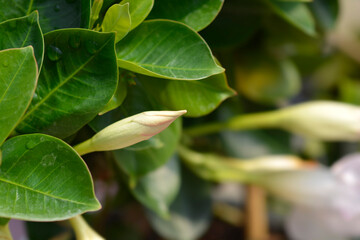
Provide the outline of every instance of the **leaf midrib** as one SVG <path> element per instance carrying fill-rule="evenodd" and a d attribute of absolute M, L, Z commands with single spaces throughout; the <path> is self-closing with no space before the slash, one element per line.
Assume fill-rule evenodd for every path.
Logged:
<path fill-rule="evenodd" d="M 44 195 L 51 198 L 56 199 L 73 203 L 80 205 L 89 206 L 94 207 L 96 205 L 92 205 L 81 202 L 76 201 L 68 199 L 53 195 L 49 193 L 42 192 L 38 190 L 30 188 L 30 187 L 4 179 L 5 178 L 0 177 L 0 182 L 1 182 L 25 189 L 39 194 Z"/>
<path fill-rule="evenodd" d="M 71 74 L 63 81 L 52 90 L 40 101 L 32 108 L 25 114 L 21 121 L 23 121 L 30 115 L 42 104 L 55 92 L 64 85 L 83 69 L 89 62 L 93 60 L 103 48 L 107 45 L 110 40 L 111 42 L 111 38 L 109 39 L 108 39 L 98 51 L 92 56 L 83 64 L 75 71 Z"/>

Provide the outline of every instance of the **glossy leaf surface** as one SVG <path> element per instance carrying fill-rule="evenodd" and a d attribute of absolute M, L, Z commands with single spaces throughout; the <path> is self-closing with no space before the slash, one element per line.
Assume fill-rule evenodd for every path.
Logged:
<path fill-rule="evenodd" d="M 43 38 L 38 19 L 38 12 L 34 12 L 27 16 L 10 20 L 0 23 L 0 50 L 11 48 L 18 48 L 25 47 L 31 45 L 34 49 L 34 51 L 37 63 L 40 70 L 42 63 L 44 51 L 44 43 Z"/>
<path fill-rule="evenodd" d="M 151 96 L 159 102 L 159 104 L 170 110 L 180 110 L 185 109 L 189 112 L 184 116 L 195 117 L 202 116 L 207 114 L 214 110 L 222 101 L 229 97 L 233 96 L 236 93 L 228 86 L 225 74 L 221 73 L 202 80 L 192 81 L 176 81 L 178 80 L 171 81 L 164 79 L 148 77 L 149 76 L 139 75 L 139 80 Z"/>
<path fill-rule="evenodd" d="M 129 3 L 131 20 L 131 29 L 133 29 L 143 22 L 148 15 L 152 9 L 154 4 L 154 0 L 125 0 L 121 1 L 121 4 L 128 3 Z"/>
<path fill-rule="evenodd" d="M 17 130 L 22 133 L 42 132 L 63 138 L 73 134 L 93 118 L 100 112 L 111 98 L 116 90 L 117 78 L 117 69 L 114 48 L 114 40 L 115 38 L 113 33 L 100 33 L 88 30 L 79 30 L 66 29 L 51 32 L 45 35 L 46 51 L 46 55 L 36 91 L 32 102 L 29 108 Z"/>
<path fill-rule="evenodd" d="M 210 223 L 211 217 L 210 183 L 195 176 L 191 173 L 186 171 L 186 172 L 182 174 L 182 181 L 179 193 L 170 207 L 170 219 L 164 219 L 150 211 L 148 215 L 150 223 L 159 234 L 166 239 L 179 240 L 192 240 L 199 239 L 201 236 L 207 229 Z"/>
<path fill-rule="evenodd" d="M 78 154 L 68 145 L 62 141 L 53 137 L 41 134 L 32 134 L 15 137 L 6 142 L 2 147 L 3 157 L 0 174 L 0 192 L 5 193 L 0 195 L 0 216 L 3 217 L 42 221 L 52 221 L 69 218 L 87 211 L 98 210 L 100 206 L 94 195 L 91 177 L 85 164 Z"/>
<path fill-rule="evenodd" d="M 315 26 L 315 22 L 312 15 L 310 11 L 304 3 L 290 2 L 281 1 L 275 0 L 270 0 L 269 3 L 272 7 L 275 12 L 276 13 L 291 24 L 310 36 L 316 36 Z"/>
<path fill-rule="evenodd" d="M 165 217 L 169 217 L 169 206 L 172 202 L 177 194 L 179 190 L 180 184 L 180 169 L 179 162 L 177 156 L 173 156 L 166 164 L 159 168 L 138 179 L 135 188 L 132 188 L 131 190 L 136 199 L 148 208 L 155 212 L 159 215 Z"/>
<path fill-rule="evenodd" d="M 204 40 L 195 32 L 185 25 L 176 22 L 164 20 L 151 20 L 143 23 L 138 27 L 132 31 L 122 40 L 116 46 L 119 67 L 135 72 L 150 76 L 163 78 L 185 80 L 193 80 L 202 79 L 222 72 L 225 70 L 216 64 L 211 52 Z"/>
<path fill-rule="evenodd" d="M 21 17 L 31 13 L 32 11 L 37 10 L 39 11 L 40 21 L 41 28 L 44 33 L 57 29 L 61 28 L 65 28 L 88 27 L 89 23 L 90 13 L 90 1 L 86 0 L 55 0 L 51 1 L 35 0 L 14 0 L 10 3 L 6 0 L 0 0 L 0 6 L 2 6 L 0 9 L 0 22 L 12 18 Z"/>
<path fill-rule="evenodd" d="M 109 8 L 106 14 L 102 23 L 102 28 L 104 32 L 115 32 L 116 34 L 115 43 L 116 43 L 126 36 L 126 35 L 130 30 L 131 24 L 131 20 L 129 10 L 129 5 L 128 3 L 126 4 L 115 4 Z"/>
<path fill-rule="evenodd" d="M 170 0 L 172 1 L 164 0 L 156 0 L 154 7 L 149 16 L 150 19 L 169 19 L 181 22 L 189 26 L 195 30 L 198 31 L 204 28 L 210 24 L 219 12 L 222 6 L 224 0 L 195 0 Z"/>
<path fill-rule="evenodd" d="M 24 113 L 30 102 L 35 89 L 38 73 L 37 67 L 34 55 L 33 49 L 30 45 L 29 47 L 5 50 L 0 51 L 0 127 L 0 145 L 3 143 L 16 126 Z"/>

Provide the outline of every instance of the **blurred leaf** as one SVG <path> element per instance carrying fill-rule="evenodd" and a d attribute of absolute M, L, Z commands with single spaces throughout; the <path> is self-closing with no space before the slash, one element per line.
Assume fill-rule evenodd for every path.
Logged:
<path fill-rule="evenodd" d="M 29 15 L 21 18 L 13 19 L 0 23 L 0 50 L 11 48 L 18 48 L 25 47 L 31 45 L 34 49 L 35 56 L 39 70 L 42 64 L 44 52 L 44 42 L 42 33 L 40 27 L 38 17 L 39 19 L 38 12 L 34 12 Z"/>
<path fill-rule="evenodd" d="M 221 73 L 202 80 L 192 81 L 182 81 L 154 78 L 142 75 L 138 76 L 140 81 L 150 95 L 159 102 L 159 104 L 170 110 L 180 110 L 185 109 L 189 112 L 184 116 L 197 117 L 205 115 L 211 112 L 220 105 L 221 102 L 235 94 L 235 92 L 228 86 L 225 73 Z"/>
<path fill-rule="evenodd" d="M 76 28 L 83 27 L 87 28 L 89 24 L 90 12 L 90 1 L 88 0 L 74 1 L 76 0 L 54 0 L 50 2 L 41 0 L 13 0 L 10 5 L 7 0 L 0 0 L 0 6 L 2 6 L 0 9 L 0 22 L 12 18 L 21 17 L 30 14 L 32 11 L 37 10 L 39 11 L 40 21 L 41 28 L 44 33 L 48 32 L 52 30 L 63 28 Z"/>
<path fill-rule="evenodd" d="M 114 31 L 116 34 L 115 43 L 119 42 L 121 39 L 125 37 L 130 30 L 131 24 L 131 22 L 129 10 L 129 5 L 128 3 L 126 4 L 115 4 L 110 7 L 107 11 L 105 15 L 104 19 L 102 23 L 102 30 L 105 32 L 110 32 Z"/>
<path fill-rule="evenodd" d="M 359 91 L 360 87 L 360 83 L 359 79 L 344 78 L 343 80 L 338 83 L 339 87 L 340 100 L 343 102 L 345 102 L 356 105 L 360 105 L 360 93 Z"/>
<path fill-rule="evenodd" d="M 97 210 L 101 207 L 94 195 L 92 179 L 88 170 L 85 164 L 78 154 L 68 145 L 62 141 L 53 137 L 41 134 L 31 134 L 18 136 L 10 139 L 2 146 L 3 158 L 0 174 L 0 191 L 8 193 L 0 195 L 0 216 L 4 217 L 40 221 L 52 221 L 66 219 L 82 213 L 86 211 L 92 211 Z"/>
<path fill-rule="evenodd" d="M 131 20 L 131 30 L 135 28 L 144 21 L 152 9 L 154 4 L 154 0 L 121 0 L 121 4 L 129 3 Z"/>
<path fill-rule="evenodd" d="M 114 41 L 115 37 L 113 33 L 100 33 L 83 29 L 61 29 L 63 30 L 54 31 L 45 35 L 46 51 L 46 56 L 33 99 L 27 112 L 17 128 L 18 132 L 24 133 L 41 132 L 64 138 L 74 133 L 86 124 L 102 110 L 113 95 L 116 89 L 116 84 L 118 76 L 114 46 Z"/>
<path fill-rule="evenodd" d="M 91 10 L 90 23 L 89 27 L 92 28 L 95 22 L 96 22 L 99 17 L 99 15 L 103 5 L 103 0 L 94 0 L 96 1 L 91 1 Z"/>
<path fill-rule="evenodd" d="M 236 79 L 236 88 L 241 94 L 254 101 L 259 103 L 273 105 L 286 102 L 290 98 L 296 95 L 300 91 L 301 85 L 301 80 L 300 75 L 294 64 L 289 59 L 282 59 L 282 60 L 273 58 L 263 53 L 252 52 L 252 53 L 243 57 L 237 64 L 235 73 Z"/>
<path fill-rule="evenodd" d="M 325 30 L 332 30 L 335 25 L 338 15 L 339 9 L 339 5 L 338 0 L 314 0 L 310 5 L 311 8 L 314 13 L 314 16 Z"/>
<path fill-rule="evenodd" d="M 11 219 L 5 218 L 0 218 L 0 226 L 2 226 L 8 224 L 8 223 L 10 220 Z"/>
<path fill-rule="evenodd" d="M 221 137 L 223 144 L 223 146 L 229 156 L 242 159 L 246 159 L 270 155 L 287 154 L 291 153 L 290 138 L 290 134 L 276 130 L 248 130 L 246 131 L 237 132 L 229 131 L 225 131 L 221 132 Z"/>
<path fill-rule="evenodd" d="M 12 132 L 25 112 L 31 101 L 36 85 L 38 75 L 38 71 L 34 54 L 33 48 L 30 46 L 23 48 L 19 48 L 4 50 L 0 51 L 0 113 L 0 146 Z M 0 157 L 0 165 L 1 163 L 1 155 Z"/>
<path fill-rule="evenodd" d="M 205 38 L 206 42 L 213 48 L 224 48 L 235 47 L 244 43 L 249 40 L 260 27 L 261 26 L 261 22 L 268 10 L 267 6 L 260 0 L 226 0 L 222 9 L 217 17 L 207 28 L 201 31 L 201 35 Z"/>
<path fill-rule="evenodd" d="M 180 169 L 178 157 L 175 154 L 166 164 L 159 168 L 153 171 L 138 179 L 134 188 L 130 188 L 132 192 L 136 198 L 138 200 L 144 205 L 159 215 L 165 218 L 169 216 L 169 205 L 171 204 L 178 192 L 180 187 Z"/>
<path fill-rule="evenodd" d="M 305 33 L 311 36 L 316 36 L 317 34 L 315 28 L 315 22 L 312 15 L 310 11 L 304 3 L 290 2 L 284 2 L 276 0 L 267 0 L 272 7 L 275 13 L 291 24 Z"/>
<path fill-rule="evenodd" d="M 195 30 L 195 31 L 199 31 L 207 26 L 212 22 L 219 12 L 223 4 L 224 0 L 204 0 L 200 1 L 188 0 L 156 0 L 154 6 L 154 7 L 149 16 L 149 19 L 169 19 L 181 22 L 189 26 Z"/>
<path fill-rule="evenodd" d="M 170 219 L 164 219 L 152 212 L 148 210 L 148 217 L 153 228 L 163 237 L 170 240 L 192 240 L 199 239 L 202 234 L 206 231 L 210 224 L 211 216 L 210 183 L 197 177 L 191 173 L 184 169 L 182 171 L 182 180 L 179 194 L 171 205 L 170 208 Z"/>
<path fill-rule="evenodd" d="M 122 40 L 116 45 L 118 62 L 119 67 L 125 69 L 150 76 L 163 78 L 183 80 L 193 80 L 202 79 L 212 75 L 219 74 L 225 70 L 216 64 L 211 52 L 209 48 L 202 38 L 194 31 L 185 25 L 173 21 L 165 20 L 151 20 L 142 23 L 141 25 L 132 31 Z"/>

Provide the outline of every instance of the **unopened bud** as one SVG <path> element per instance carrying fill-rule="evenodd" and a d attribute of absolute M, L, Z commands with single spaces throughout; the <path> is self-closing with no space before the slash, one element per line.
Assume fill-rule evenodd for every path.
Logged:
<path fill-rule="evenodd" d="M 279 111 L 279 119 L 281 119 L 278 124 L 283 128 L 289 131 L 302 135 L 322 140 L 333 141 L 355 141 L 360 140 L 360 107 L 348 104 L 328 101 L 317 101 L 297 105 Z"/>
<path fill-rule="evenodd" d="M 81 155 L 91 152 L 98 151 L 107 151 L 121 149 L 150 138 L 164 130 L 175 120 L 182 115 L 186 113 L 185 109 L 180 111 L 154 111 L 144 112 L 121 120 L 105 128 L 96 134 L 90 139 L 76 146 L 75 145 L 75 150 Z"/>

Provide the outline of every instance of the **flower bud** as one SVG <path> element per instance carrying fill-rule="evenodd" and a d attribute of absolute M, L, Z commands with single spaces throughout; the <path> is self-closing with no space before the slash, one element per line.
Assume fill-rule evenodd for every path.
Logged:
<path fill-rule="evenodd" d="M 91 152 L 98 151 L 109 151 L 124 148 L 134 144 L 148 139 L 164 130 L 175 120 L 182 115 L 186 113 L 185 109 L 180 111 L 154 111 L 144 112 L 121 120 L 105 128 L 96 134 L 90 139 L 76 146 L 75 145 L 75 150 L 81 155 Z"/>
<path fill-rule="evenodd" d="M 355 141 L 360 140 L 360 107 L 348 104 L 328 101 L 316 101 L 297 105 L 278 111 L 280 121 L 278 124 L 287 130 L 298 134 L 323 140 L 334 141 Z"/>

